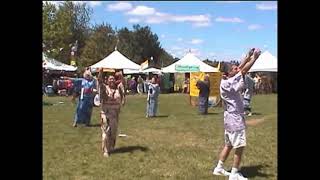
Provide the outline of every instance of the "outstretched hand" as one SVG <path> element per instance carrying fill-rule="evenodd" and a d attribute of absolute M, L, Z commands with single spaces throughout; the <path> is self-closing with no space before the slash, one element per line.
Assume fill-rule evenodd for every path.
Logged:
<path fill-rule="evenodd" d="M 254 50 L 253 56 L 256 60 L 261 54 L 261 50 L 258 48 Z"/>
<path fill-rule="evenodd" d="M 247 57 L 251 57 L 254 53 L 256 49 L 255 48 L 251 48 L 247 54 Z"/>

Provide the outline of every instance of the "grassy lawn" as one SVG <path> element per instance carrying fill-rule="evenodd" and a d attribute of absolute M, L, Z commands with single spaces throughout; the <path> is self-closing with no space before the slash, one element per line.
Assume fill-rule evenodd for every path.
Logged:
<path fill-rule="evenodd" d="M 108 158 L 103 157 L 101 151 L 101 134 L 99 124 L 99 108 L 95 107 L 90 124 L 97 125 L 92 127 L 81 127 L 73 128 L 72 123 L 76 106 L 70 101 L 71 97 L 44 97 L 43 112 L 43 179 L 85 180 L 90 179 L 100 180 L 113 179 L 188 179 L 192 180 L 199 179 L 228 179 L 224 177 L 212 176 L 211 170 L 218 160 L 218 156 L 223 144 L 223 113 L 222 108 L 211 108 L 207 116 L 197 115 L 197 108 L 189 105 L 187 95 L 177 94 L 161 94 L 159 101 L 159 117 L 152 119 L 145 119 L 146 96 L 128 96 L 126 106 L 121 110 L 119 124 L 119 131 L 128 137 L 118 137 L 116 147 L 117 151 Z M 241 165 L 243 174 L 251 180 L 277 180 L 277 94 L 254 96 L 252 102 L 253 112 L 258 113 L 247 120 L 264 117 L 264 121 L 248 125 L 247 134 L 247 144 Z M 233 154 L 233 150 L 225 164 L 227 170 L 231 169 Z"/>

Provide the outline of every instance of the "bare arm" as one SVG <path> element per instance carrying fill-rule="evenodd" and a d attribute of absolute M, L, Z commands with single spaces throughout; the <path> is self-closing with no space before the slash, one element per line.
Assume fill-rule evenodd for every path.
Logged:
<path fill-rule="evenodd" d="M 100 68 L 98 76 L 98 83 L 99 85 L 103 83 L 103 68 Z"/>
<path fill-rule="evenodd" d="M 98 76 L 98 84 L 97 82 L 99 89 L 99 93 L 100 101 L 102 104 L 105 99 L 106 101 L 107 95 L 106 88 L 103 82 L 103 68 L 100 68 Z"/>
<path fill-rule="evenodd" d="M 255 48 L 251 48 L 253 49 L 250 49 L 243 61 L 242 61 L 238 67 L 240 69 L 242 69 L 245 65 L 246 64 L 247 64 L 250 59 L 251 56 L 253 55 Z"/>
<path fill-rule="evenodd" d="M 250 61 L 245 64 L 245 65 L 241 70 L 242 75 L 244 76 L 250 69 L 258 58 L 260 56 L 261 52 L 259 49 L 255 49 L 255 50 L 254 52 L 252 57 L 251 55 Z"/>
<path fill-rule="evenodd" d="M 125 97 L 124 93 L 123 88 L 121 85 L 121 83 L 119 87 L 118 85 L 118 90 L 120 94 L 121 99 L 121 103 L 124 107 L 125 103 Z"/>

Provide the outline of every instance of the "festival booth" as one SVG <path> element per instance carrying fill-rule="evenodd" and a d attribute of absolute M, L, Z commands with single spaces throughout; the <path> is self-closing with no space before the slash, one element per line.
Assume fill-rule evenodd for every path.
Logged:
<path fill-rule="evenodd" d="M 151 73 L 156 74 L 162 74 L 162 73 L 161 69 L 153 68 L 149 68 L 145 69 L 141 70 L 143 69 L 136 70 L 134 69 L 124 69 L 124 74 L 147 74 Z"/>
<path fill-rule="evenodd" d="M 270 52 L 266 51 L 259 56 L 259 57 L 249 71 L 249 72 L 256 73 L 260 74 L 261 82 L 261 86 L 258 86 L 257 89 L 260 89 L 262 93 L 269 93 L 270 91 L 270 87 L 272 92 L 277 92 L 277 69 L 278 71 L 277 64 L 277 58 L 273 56 Z M 258 90 L 259 93 L 260 90 Z"/>
<path fill-rule="evenodd" d="M 115 70 L 119 70 L 128 71 L 126 70 L 133 71 L 139 71 L 140 67 L 140 66 L 129 59 L 123 55 L 118 51 L 115 49 L 112 53 L 100 61 L 90 67 L 91 71 L 96 72 L 97 69 L 99 68 L 103 68 L 103 71 L 106 72 L 115 72 Z M 94 104 L 97 106 L 101 105 L 100 104 L 99 96 L 97 95 L 94 100 Z"/>
<path fill-rule="evenodd" d="M 63 63 L 56 60 L 52 58 L 48 58 L 43 52 L 42 59 L 43 62 L 42 67 L 46 70 L 58 71 L 62 71 L 75 72 L 77 69 L 78 68 L 70 65 L 68 65 Z"/>
<path fill-rule="evenodd" d="M 120 53 L 119 51 L 115 50 L 109 55 L 100 61 L 89 67 L 94 71 L 98 68 L 122 70 L 126 69 L 131 70 L 139 70 L 140 68 L 140 66 L 129 59 Z"/>
<path fill-rule="evenodd" d="M 189 51 L 183 58 L 176 62 L 162 69 L 162 73 L 175 73 L 175 86 L 174 84 L 175 89 L 180 89 L 185 78 L 190 90 L 189 92 L 190 98 L 190 102 L 193 106 L 197 105 L 197 98 L 199 94 L 199 90 L 196 86 L 196 82 L 199 80 L 203 80 L 206 73 L 210 76 L 210 93 L 209 102 L 212 105 L 217 104 L 219 97 L 219 87 L 221 76 L 219 69 L 214 67 L 210 66 L 203 62 L 193 54 Z M 188 82 L 187 77 L 190 77 Z M 185 76 L 183 79 L 183 75 Z"/>
<path fill-rule="evenodd" d="M 155 68 L 151 67 L 152 68 L 148 68 L 141 71 L 144 73 L 148 73 L 157 74 L 159 75 L 162 74 L 162 70 L 160 69 Z"/>
<path fill-rule="evenodd" d="M 51 96 L 55 94 L 56 93 L 60 95 L 67 95 L 68 87 L 70 86 L 67 87 L 68 82 L 67 82 L 63 80 L 55 80 L 53 79 L 57 79 L 61 76 L 74 76 L 76 72 L 77 68 L 73 66 L 65 64 L 56 60 L 52 58 L 47 57 L 47 56 L 44 52 L 42 55 L 43 79 L 43 91 L 46 95 Z M 57 88 L 56 92 L 53 90 Z"/>

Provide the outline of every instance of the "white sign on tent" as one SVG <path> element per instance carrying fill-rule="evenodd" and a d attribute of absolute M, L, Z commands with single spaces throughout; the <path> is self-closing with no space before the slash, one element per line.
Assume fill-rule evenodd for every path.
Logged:
<path fill-rule="evenodd" d="M 191 53 L 189 51 L 183 58 L 176 62 L 162 69 L 162 72 L 167 73 L 175 73 L 182 72 L 180 73 L 195 72 L 218 72 L 220 71 L 216 68 L 212 67 L 207 64 L 203 62 Z"/>

